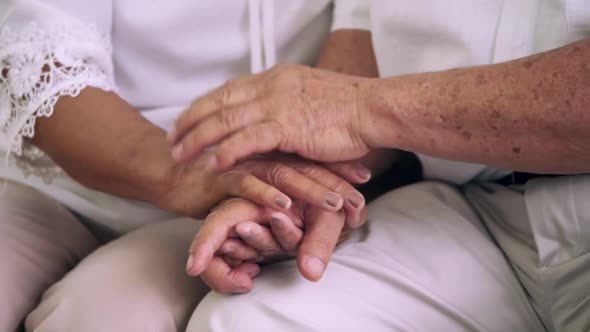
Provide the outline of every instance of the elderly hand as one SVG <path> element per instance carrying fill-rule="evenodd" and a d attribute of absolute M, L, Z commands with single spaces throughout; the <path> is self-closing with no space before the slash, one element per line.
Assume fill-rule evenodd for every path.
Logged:
<path fill-rule="evenodd" d="M 215 290 L 222 293 L 244 293 L 252 290 L 252 279 L 256 277 L 260 271 L 257 262 L 279 259 L 296 254 L 298 266 L 303 276 L 315 282 L 320 279 L 329 261 L 336 244 L 343 239 L 341 232 L 344 226 L 344 215 L 340 212 L 329 212 L 297 202 L 285 213 L 279 213 L 240 198 L 235 198 L 225 201 L 209 215 L 192 243 L 187 264 L 187 273 L 193 276 L 200 275 L 207 284 Z M 296 225 L 303 225 L 303 231 Z"/>
<path fill-rule="evenodd" d="M 170 210 L 196 217 L 205 217 L 201 214 L 193 213 L 191 211 L 209 211 L 202 206 L 213 206 L 228 197 L 241 197 L 278 211 L 288 210 L 292 203 L 291 199 L 300 200 L 328 211 L 337 211 L 343 208 L 346 214 L 348 227 L 355 228 L 365 223 L 361 213 L 365 203 L 364 197 L 351 184 L 366 182 L 370 177 L 370 172 L 359 163 L 335 163 L 320 165 L 292 156 L 274 155 L 246 160 L 226 171 L 219 173 L 213 171 L 197 176 L 191 176 L 192 167 L 188 167 L 178 179 L 175 186 L 167 194 L 165 206 Z M 209 202 L 194 196 L 194 188 L 207 188 Z M 203 162 L 199 159 L 196 163 Z"/>
<path fill-rule="evenodd" d="M 369 89 L 370 79 L 355 77 L 298 65 L 280 65 L 264 73 L 231 81 L 195 102 L 176 122 L 176 130 L 169 135 L 169 141 L 174 142 L 173 157 L 178 161 L 190 160 L 200 154 L 209 146 L 217 145 L 216 151 L 208 160 L 210 167 L 221 170 L 230 167 L 238 160 L 253 154 L 266 152 L 277 149 L 284 152 L 294 152 L 305 158 L 327 162 L 359 159 L 367 153 L 371 147 L 361 129 L 372 127 L 363 123 L 367 121 L 362 91 Z"/>

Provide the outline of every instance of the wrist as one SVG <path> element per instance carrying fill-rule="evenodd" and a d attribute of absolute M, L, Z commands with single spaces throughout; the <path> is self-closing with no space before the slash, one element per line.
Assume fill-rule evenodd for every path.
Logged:
<path fill-rule="evenodd" d="M 382 91 L 382 80 L 378 79 L 367 79 L 362 82 L 357 90 L 358 95 L 357 110 L 358 115 L 357 122 L 358 126 L 357 131 L 364 143 L 368 146 L 373 149 L 389 147 L 387 138 L 390 134 L 384 121 L 391 112 L 391 106 L 388 100 L 388 96 L 384 95 Z"/>
<path fill-rule="evenodd" d="M 160 167 L 156 182 L 159 183 L 153 187 L 157 190 L 152 190 L 152 200 L 155 205 L 163 209 L 187 216 L 198 218 L 204 218 L 211 208 L 217 204 L 225 197 L 225 193 L 220 190 L 220 186 L 217 185 L 218 174 L 208 171 L 202 162 L 198 161 L 187 163 L 176 163 L 169 157 Z"/>
<path fill-rule="evenodd" d="M 415 105 L 412 104 L 412 100 L 418 100 L 416 94 L 418 90 L 412 88 L 411 76 L 396 77 L 398 78 L 382 79 L 378 78 L 370 79 L 362 87 L 362 93 L 364 96 L 360 98 L 362 102 L 361 110 L 359 119 L 361 136 L 364 142 L 372 148 L 382 148 L 407 150 L 411 145 L 409 141 L 414 135 L 414 125 L 409 124 L 412 120 L 412 113 L 418 112 Z"/>
<path fill-rule="evenodd" d="M 179 173 L 177 165 L 172 159 L 169 152 L 170 148 L 165 141 L 165 134 L 163 130 L 149 128 L 143 133 L 138 132 L 133 144 L 128 144 L 139 149 L 136 151 L 130 151 L 125 159 L 126 169 L 128 174 L 127 178 L 129 179 L 138 199 L 161 207 L 164 203 L 164 199 L 171 190 L 177 178 Z M 149 149 L 144 148 L 149 145 Z"/>

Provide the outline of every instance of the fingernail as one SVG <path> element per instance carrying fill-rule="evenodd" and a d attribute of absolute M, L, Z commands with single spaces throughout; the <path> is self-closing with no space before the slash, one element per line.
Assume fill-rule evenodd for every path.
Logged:
<path fill-rule="evenodd" d="M 282 209 L 286 209 L 290 207 L 291 201 L 289 198 L 283 195 L 281 195 L 275 200 L 275 204 L 281 208 Z"/>
<path fill-rule="evenodd" d="M 255 269 L 250 271 L 249 270 L 248 275 L 251 276 L 249 277 L 253 279 L 258 276 L 258 275 L 260 271 L 261 270 Z"/>
<path fill-rule="evenodd" d="M 331 192 L 330 192 L 326 194 L 324 199 L 327 204 L 332 207 L 337 207 L 341 205 L 342 199 L 338 194 Z"/>
<path fill-rule="evenodd" d="M 281 219 L 280 219 L 276 217 L 271 217 L 270 221 L 272 225 L 273 225 L 278 228 L 282 228 L 284 226 Z"/>
<path fill-rule="evenodd" d="M 172 153 L 173 160 L 180 161 L 181 158 L 183 153 L 184 147 L 182 143 L 180 143 L 173 148 Z"/>
<path fill-rule="evenodd" d="M 235 293 L 242 294 L 248 293 L 250 291 L 246 288 L 240 288 L 242 287 L 235 289 Z"/>
<path fill-rule="evenodd" d="M 194 256 L 191 254 L 188 259 L 186 266 L 186 270 L 187 272 L 191 270 L 193 268 L 194 264 Z"/>
<path fill-rule="evenodd" d="M 307 257 L 305 261 L 304 265 L 306 269 L 309 272 L 315 277 L 319 279 L 323 275 L 325 268 L 325 266 L 323 262 L 319 259 L 315 257 Z"/>
<path fill-rule="evenodd" d="M 167 133 L 166 137 L 167 141 L 171 143 L 174 142 L 177 133 L 175 129 L 174 129 Z"/>
<path fill-rule="evenodd" d="M 253 236 L 254 234 L 254 233 L 253 229 L 249 226 L 243 226 L 241 230 L 242 231 L 240 235 L 244 237 L 249 238 Z"/>
<path fill-rule="evenodd" d="M 356 175 L 365 180 L 369 180 L 370 179 L 372 175 L 371 171 L 362 165 L 359 165 L 356 169 Z"/>
<path fill-rule="evenodd" d="M 223 245 L 221 249 L 221 252 L 226 254 L 229 253 L 233 252 L 234 250 L 234 249 L 233 245 Z"/>
<path fill-rule="evenodd" d="M 363 206 L 365 202 L 365 200 L 363 196 L 357 192 L 352 192 L 348 194 L 347 199 L 350 204 L 357 209 Z"/>

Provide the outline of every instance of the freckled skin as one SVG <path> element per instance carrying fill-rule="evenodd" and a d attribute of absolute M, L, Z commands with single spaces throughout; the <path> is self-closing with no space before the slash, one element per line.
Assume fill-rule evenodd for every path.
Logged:
<path fill-rule="evenodd" d="M 546 173 L 590 173 L 590 38 L 555 50 L 500 64 L 402 76 L 384 80 L 367 91 L 368 96 L 379 96 L 379 107 L 373 109 L 375 97 L 369 97 L 367 107 L 378 125 L 373 132 L 374 138 L 367 134 L 367 141 L 378 146 L 390 146 L 444 158 L 485 164 L 522 171 Z M 428 137 L 437 137 L 438 144 Z"/>

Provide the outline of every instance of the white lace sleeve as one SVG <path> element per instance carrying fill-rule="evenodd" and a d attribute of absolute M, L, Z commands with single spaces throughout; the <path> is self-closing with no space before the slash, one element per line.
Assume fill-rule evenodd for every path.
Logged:
<path fill-rule="evenodd" d="M 52 115 L 57 100 L 63 96 L 77 96 L 84 87 L 90 86 L 108 90 L 114 89 L 110 39 L 106 36 L 100 34 L 96 28 L 81 24 L 46 24 L 42 27 L 33 22 L 17 30 L 5 26 L 0 32 L 0 135 L 6 150 L 9 163 L 15 164 L 24 171 L 25 175 L 36 174 L 47 180 L 59 169 L 48 157 L 25 140 L 34 136 L 36 119 L 40 117 L 48 117 Z"/>

